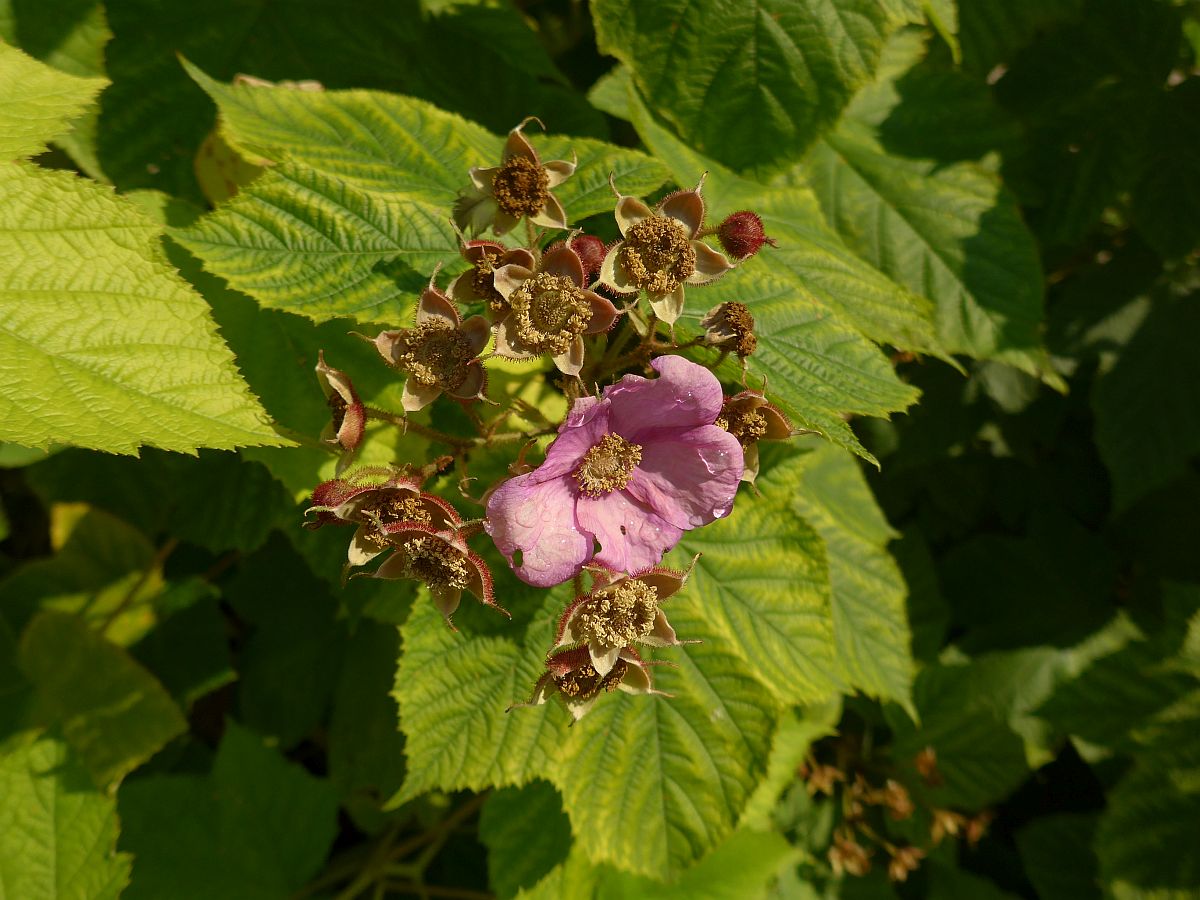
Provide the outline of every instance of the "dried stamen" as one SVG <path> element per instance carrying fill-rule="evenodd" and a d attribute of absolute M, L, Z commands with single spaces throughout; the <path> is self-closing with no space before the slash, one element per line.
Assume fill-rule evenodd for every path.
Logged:
<path fill-rule="evenodd" d="M 461 590 L 468 587 L 470 580 L 470 569 L 462 553 L 443 541 L 433 537 L 422 536 L 410 539 L 404 543 L 403 550 L 407 557 L 406 576 L 415 578 L 432 587 L 447 587 Z"/>
<path fill-rule="evenodd" d="M 567 277 L 539 272 L 525 281 L 510 297 L 510 303 L 515 319 L 515 333 L 518 340 L 533 352 L 556 355 L 566 352 L 573 340 L 587 329 L 592 317 L 591 305 L 581 288 Z"/>
<path fill-rule="evenodd" d="M 592 665 L 584 665 L 554 679 L 556 686 L 564 696 L 586 700 L 604 691 L 611 692 L 616 690 L 627 670 L 629 665 L 625 660 L 619 658 L 607 675 L 601 677 Z"/>
<path fill-rule="evenodd" d="M 716 420 L 714 424 L 732 434 L 744 448 L 754 444 L 766 434 L 767 428 L 766 418 L 757 409 L 728 406 Z"/>
<path fill-rule="evenodd" d="M 397 338 L 395 352 L 396 365 L 408 372 L 420 384 L 452 390 L 462 384 L 468 373 L 467 365 L 473 357 L 473 352 L 465 335 L 451 324 L 440 320 L 426 321 L 412 329 L 403 329 Z"/>
<path fill-rule="evenodd" d="M 602 496 L 626 486 L 641 459 L 642 447 L 632 443 L 617 434 L 608 434 L 587 451 L 573 475 L 582 493 L 594 498 Z"/>
<path fill-rule="evenodd" d="M 331 409 L 332 415 L 333 430 L 336 434 L 341 428 L 344 420 L 348 405 L 343 397 L 335 391 L 328 396 L 327 401 L 327 405 Z"/>
<path fill-rule="evenodd" d="M 696 271 L 696 252 L 682 226 L 672 219 L 664 216 L 652 216 L 641 220 L 629 227 L 620 251 L 620 260 L 626 271 L 639 289 L 655 294 L 671 293 Z"/>
<path fill-rule="evenodd" d="M 739 357 L 744 358 L 752 354 L 757 347 L 757 338 L 754 332 L 754 319 L 748 308 L 742 303 L 734 302 L 725 302 L 717 306 L 702 319 L 701 324 L 706 330 L 706 340 L 710 345 L 727 350 L 733 350 Z"/>
<path fill-rule="evenodd" d="M 658 592 L 656 587 L 634 579 L 622 582 L 616 588 L 599 593 L 584 603 L 578 613 L 578 632 L 586 639 L 607 646 L 624 646 L 648 634 L 653 627 L 658 607 Z"/>
<path fill-rule="evenodd" d="M 545 207 L 549 192 L 549 177 L 545 169 L 526 156 L 516 155 L 509 159 L 493 177 L 492 188 L 497 204 L 502 211 L 516 218 L 536 215 Z"/>

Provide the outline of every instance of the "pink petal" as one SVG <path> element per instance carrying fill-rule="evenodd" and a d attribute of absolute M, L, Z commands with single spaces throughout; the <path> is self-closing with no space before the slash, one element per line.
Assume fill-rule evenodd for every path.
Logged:
<path fill-rule="evenodd" d="M 604 398 L 612 401 L 612 429 L 634 443 L 644 444 L 647 439 L 664 430 L 690 428 L 712 424 L 722 409 L 723 395 L 719 381 L 708 369 L 676 355 L 656 357 L 650 365 L 660 374 L 656 380 L 628 374 L 604 391 Z"/>
<path fill-rule="evenodd" d="M 738 440 L 717 426 L 706 426 L 688 433 L 679 441 L 657 441 L 643 446 L 641 460 L 626 489 L 631 494 L 675 526 L 685 530 L 702 526 L 730 513 L 743 470 L 743 453 Z"/>
<path fill-rule="evenodd" d="M 650 507 L 634 498 L 627 490 L 618 490 L 598 498 L 579 496 L 574 509 L 580 527 L 595 537 L 601 547 L 600 552 L 595 554 L 594 562 L 618 572 L 634 572 L 650 567 L 660 562 L 664 553 L 673 548 L 682 535 L 682 530 L 662 518 Z"/>
<path fill-rule="evenodd" d="M 566 478 L 555 478 L 539 483 L 533 483 L 533 472 L 502 483 L 488 499 L 486 528 L 496 545 L 522 580 L 534 586 L 549 587 L 567 580 L 577 574 L 592 555 L 592 540 L 578 529 L 574 512 L 574 499 Z M 513 556 L 518 551 L 522 553 L 521 565 L 514 564 Z"/>
<path fill-rule="evenodd" d="M 567 478 L 577 467 L 587 451 L 609 433 L 609 407 L 607 403 L 584 397 L 576 400 L 567 419 L 553 443 L 548 447 L 545 462 L 530 475 L 538 482 L 559 478 Z"/>

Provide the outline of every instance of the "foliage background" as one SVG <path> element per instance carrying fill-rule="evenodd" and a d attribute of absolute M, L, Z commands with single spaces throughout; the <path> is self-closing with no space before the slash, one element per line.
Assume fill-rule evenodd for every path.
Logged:
<path fill-rule="evenodd" d="M 1188 897 L 1200 891 L 1194 824 L 1200 817 L 1200 609 L 1197 243 L 1200 238 L 1200 3 L 1159 0 L 684 0 L 502 3 L 118 0 L 0 1 L 0 149 L 6 161 L 0 196 L 0 895 L 26 898 L 376 896 L 715 897 Z M 508 576 L 499 582 L 513 625 L 464 608 L 457 636 L 404 584 L 337 583 L 343 536 L 299 529 L 301 502 L 334 461 L 310 444 L 327 416 L 311 370 L 321 347 L 374 404 L 398 406 L 399 386 L 348 330 L 404 323 L 432 266 L 458 260 L 445 212 L 468 167 L 495 158 L 506 130 L 533 113 L 551 128 L 536 144 L 550 159 L 578 152 L 582 171 L 560 192 L 572 220 L 612 239 L 609 170 L 626 193 L 652 195 L 706 172 L 713 216 L 752 207 L 777 241 L 732 278 L 691 293 L 681 332 L 721 299 L 748 303 L 762 335 L 750 369 L 809 436 L 765 457 L 760 497 L 740 496 L 735 517 L 689 535 L 678 554 L 706 553 L 671 618 L 701 645 L 674 651 L 661 683 L 675 699 L 611 697 L 570 732 L 558 707 L 502 714 L 534 681 L 563 592 L 542 597 Z M 907 785 L 919 812 L 887 833 L 931 853 L 905 883 L 833 873 L 826 857 L 838 809 L 808 792 L 796 768 L 810 752 Z M 931 808 L 993 816 L 983 840 L 928 847 Z M 377 432 L 364 459 L 426 458 L 428 443 Z M 561 398 L 497 367 L 492 384 L 559 415 Z M 229 87 L 235 74 L 323 82 L 328 93 Z M 934 747 L 943 783 L 930 787 L 913 766 L 922 748 Z M 432 411 L 439 428 L 462 428 L 449 405 Z"/>

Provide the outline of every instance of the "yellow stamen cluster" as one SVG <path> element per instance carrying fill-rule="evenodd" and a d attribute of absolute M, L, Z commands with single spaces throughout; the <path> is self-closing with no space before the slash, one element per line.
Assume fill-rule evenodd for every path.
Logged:
<path fill-rule="evenodd" d="M 461 590 L 467 588 L 470 582 L 470 568 L 463 554 L 442 540 L 431 536 L 422 536 L 410 539 L 404 543 L 403 550 L 407 557 L 406 576 L 418 579 L 431 587 L 448 587 Z"/>
<path fill-rule="evenodd" d="M 608 434 L 587 451 L 573 475 L 582 493 L 593 498 L 601 497 L 615 490 L 625 488 L 642 457 L 642 446 L 630 442 L 616 434 Z"/>
<path fill-rule="evenodd" d="M 638 288 L 653 294 L 667 294 L 673 291 L 696 271 L 696 252 L 682 226 L 673 219 L 663 216 L 652 216 L 641 220 L 629 227 L 619 252 L 619 261 Z"/>
<path fill-rule="evenodd" d="M 413 521 L 427 524 L 432 521 L 432 517 L 419 498 L 407 493 L 390 493 L 380 497 L 359 510 L 359 516 L 369 524 L 362 537 L 371 544 L 381 549 L 387 545 L 387 540 L 382 530 L 384 525 L 401 521 Z"/>
<path fill-rule="evenodd" d="M 592 313 L 590 304 L 580 287 L 567 277 L 539 272 L 525 281 L 511 296 L 509 302 L 515 318 L 515 336 L 532 352 L 557 355 L 566 351 L 576 337 L 584 332 L 590 322 Z"/>
<path fill-rule="evenodd" d="M 474 355 L 465 335 L 457 328 L 441 319 L 425 322 L 411 329 L 404 329 L 397 340 L 395 353 L 396 365 L 409 373 L 419 384 L 452 390 L 462 384 L 468 373 L 467 365 Z"/>
<path fill-rule="evenodd" d="M 578 633 L 585 639 L 609 647 L 626 645 L 647 635 L 653 627 L 658 607 L 658 592 L 655 587 L 639 580 L 632 579 L 623 582 L 613 589 L 600 592 L 584 603 L 577 613 Z"/>
<path fill-rule="evenodd" d="M 545 169 L 526 156 L 516 155 L 509 159 L 493 177 L 492 188 L 497 204 L 502 211 L 516 218 L 535 215 L 545 207 L 549 192 L 549 177 Z"/>

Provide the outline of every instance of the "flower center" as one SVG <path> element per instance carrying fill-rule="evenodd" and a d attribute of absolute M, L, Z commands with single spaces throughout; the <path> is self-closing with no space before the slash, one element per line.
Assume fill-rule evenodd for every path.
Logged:
<path fill-rule="evenodd" d="M 515 316 L 515 333 L 518 340 L 534 352 L 556 355 L 566 352 L 574 339 L 585 331 L 592 318 L 591 306 L 583 290 L 569 278 L 547 273 L 537 273 L 523 283 L 510 297 L 510 304 Z"/>
<path fill-rule="evenodd" d="M 578 614 L 580 631 L 588 641 L 593 641 L 605 646 L 624 646 L 647 635 L 652 628 L 656 617 L 658 605 L 658 593 L 655 587 L 638 580 L 629 580 L 623 582 L 614 589 L 597 594 L 583 605 Z"/>
<path fill-rule="evenodd" d="M 767 428 L 766 418 L 756 409 L 739 409 L 731 407 L 724 410 L 714 423 L 734 436 L 744 448 L 760 440 L 766 432 Z"/>
<path fill-rule="evenodd" d="M 629 666 L 625 660 L 618 659 L 608 674 L 602 678 L 591 665 L 586 665 L 554 679 L 559 691 L 567 697 L 587 699 L 603 691 L 610 692 L 616 690 Z"/>
<path fill-rule="evenodd" d="M 535 215 L 544 208 L 549 192 L 549 177 L 545 169 L 526 156 L 518 155 L 508 159 L 493 177 L 492 190 L 498 206 L 504 212 L 516 218 Z"/>
<path fill-rule="evenodd" d="M 642 446 L 629 442 L 618 434 L 608 434 L 587 451 L 573 475 L 582 493 L 594 498 L 600 497 L 626 486 L 634 470 L 641 461 Z"/>
<path fill-rule="evenodd" d="M 497 313 L 507 312 L 508 304 L 504 297 L 494 286 L 493 274 L 502 258 L 499 253 L 487 252 L 475 265 L 472 280 L 472 286 L 476 295 L 480 297 L 486 301 L 490 310 Z"/>
<path fill-rule="evenodd" d="M 620 252 L 621 261 L 629 275 L 641 290 L 654 294 L 669 294 L 696 271 L 696 252 L 682 226 L 672 219 L 664 216 L 651 216 L 636 223 L 627 230 Z"/>
<path fill-rule="evenodd" d="M 470 579 L 470 570 L 467 562 L 461 553 L 440 539 L 430 536 L 421 536 L 406 541 L 403 546 L 408 562 L 405 574 L 421 581 L 431 587 L 448 587 L 461 590 L 468 587 Z"/>
<path fill-rule="evenodd" d="M 462 384 L 468 373 L 467 366 L 473 355 L 468 341 L 459 329 L 440 319 L 423 323 L 412 329 L 405 329 L 400 336 L 396 350 L 397 365 L 409 373 L 418 383 L 428 386 L 436 385 L 446 389 L 453 389 Z"/>

